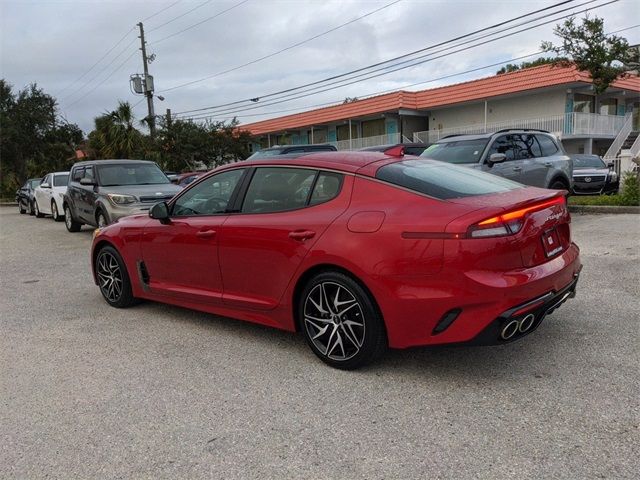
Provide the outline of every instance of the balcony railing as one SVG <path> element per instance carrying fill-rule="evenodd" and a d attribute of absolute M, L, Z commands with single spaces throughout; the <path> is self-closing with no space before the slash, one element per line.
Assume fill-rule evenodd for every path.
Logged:
<path fill-rule="evenodd" d="M 557 135 L 562 138 L 574 136 L 587 136 L 594 135 L 615 137 L 626 122 L 624 116 L 572 112 L 564 114 L 522 119 L 510 120 L 485 124 L 478 124 L 418 132 L 413 133 L 414 142 L 432 143 L 447 135 L 492 133 L 506 128 L 529 129 L 539 129 L 548 131 Z"/>
<path fill-rule="evenodd" d="M 400 133 L 395 133 L 393 134 L 387 134 L 367 137 L 355 138 L 333 142 L 330 142 L 339 150 L 357 150 L 361 148 L 390 144 L 400 143 Z"/>

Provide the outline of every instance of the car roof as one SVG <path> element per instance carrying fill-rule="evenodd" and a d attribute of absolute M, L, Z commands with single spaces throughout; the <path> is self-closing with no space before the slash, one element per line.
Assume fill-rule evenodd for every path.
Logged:
<path fill-rule="evenodd" d="M 384 160 L 390 159 L 394 161 L 401 160 L 402 157 L 392 157 L 380 152 L 346 151 L 324 151 L 320 152 L 302 153 L 298 155 L 276 155 L 265 159 L 247 160 L 224 165 L 215 170 L 217 172 L 225 169 L 242 166 L 250 166 L 248 167 L 269 165 L 278 166 L 298 166 L 341 171 L 347 173 L 354 173 L 366 166 Z"/>
<path fill-rule="evenodd" d="M 79 166 L 83 166 L 99 164 L 118 164 L 131 162 L 140 163 L 155 164 L 155 162 L 146 160 L 132 159 L 100 159 L 98 160 L 91 160 L 78 162 L 73 165 L 74 167 Z"/>
<path fill-rule="evenodd" d="M 542 130 L 530 129 L 505 129 L 494 132 L 475 134 L 453 134 L 439 139 L 434 143 L 443 143 L 463 140 L 467 140 L 488 139 L 497 135 L 520 134 L 522 133 L 527 134 L 538 134 L 550 136 L 554 137 L 550 132 Z"/>
<path fill-rule="evenodd" d="M 405 143 L 398 143 L 381 145 L 361 148 L 359 151 L 377 151 L 382 152 L 386 150 L 391 148 L 400 146 L 407 147 L 422 147 L 426 149 L 429 145 L 429 144 L 417 142 L 409 142 Z"/>
<path fill-rule="evenodd" d="M 45 175 L 67 175 L 71 172 L 67 171 L 60 171 L 56 172 L 50 172 Z"/>

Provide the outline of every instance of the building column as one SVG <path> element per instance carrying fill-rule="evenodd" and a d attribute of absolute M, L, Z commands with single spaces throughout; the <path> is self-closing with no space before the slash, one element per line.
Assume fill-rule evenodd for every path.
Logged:
<path fill-rule="evenodd" d="M 593 148 L 593 138 L 586 138 L 584 144 L 584 153 L 587 154 L 592 154 Z"/>

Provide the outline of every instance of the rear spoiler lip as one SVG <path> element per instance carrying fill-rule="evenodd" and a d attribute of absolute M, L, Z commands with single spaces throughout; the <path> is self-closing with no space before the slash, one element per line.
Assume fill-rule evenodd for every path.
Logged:
<path fill-rule="evenodd" d="M 444 231 L 447 233 L 454 233 L 463 234 L 467 232 L 469 226 L 491 217 L 500 215 L 508 211 L 517 210 L 531 204 L 539 203 L 561 197 L 566 198 L 569 192 L 562 190 L 557 191 L 553 190 L 543 195 L 536 196 L 507 206 L 487 206 L 480 208 L 475 208 L 467 213 L 450 221 L 446 226 Z"/>

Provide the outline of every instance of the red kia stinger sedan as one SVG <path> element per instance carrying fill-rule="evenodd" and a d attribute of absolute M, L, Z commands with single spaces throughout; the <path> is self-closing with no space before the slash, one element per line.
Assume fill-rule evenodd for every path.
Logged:
<path fill-rule="evenodd" d="M 371 152 L 328 152 L 235 163 L 217 169 L 194 182 L 170 201 L 156 204 L 147 215 L 129 216 L 95 232 L 91 254 L 94 278 L 108 304 L 125 308 L 144 298 L 303 333 L 314 354 L 336 368 L 353 369 L 372 361 L 388 347 L 396 348 L 453 343 L 504 344 L 527 335 L 567 299 L 574 296 L 580 270 L 579 249 L 571 240 L 570 223 L 564 192 L 528 187 L 493 175 L 443 162 Z"/>

